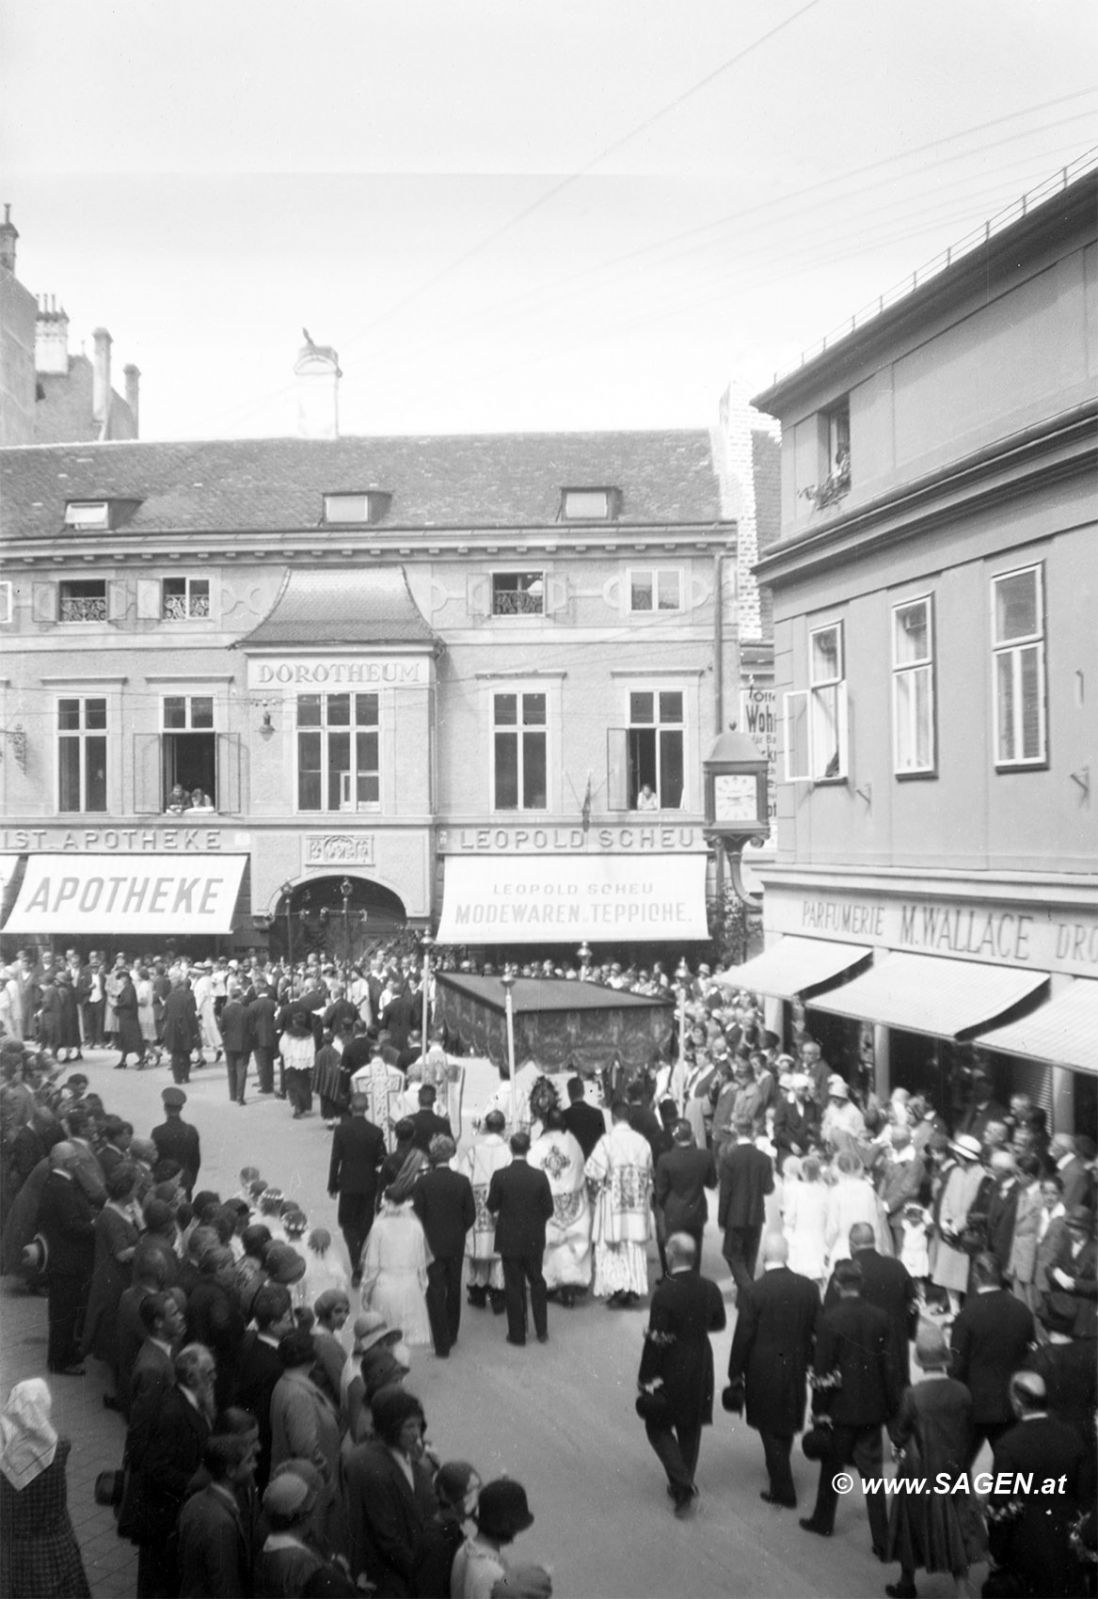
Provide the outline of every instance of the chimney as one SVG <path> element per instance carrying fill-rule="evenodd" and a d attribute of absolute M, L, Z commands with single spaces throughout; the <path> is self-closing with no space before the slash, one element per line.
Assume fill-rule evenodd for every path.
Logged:
<path fill-rule="evenodd" d="M 139 368 L 131 363 L 124 366 L 125 392 L 126 401 L 132 414 L 134 429 L 134 437 L 139 437 L 139 390 L 141 373 Z"/>
<path fill-rule="evenodd" d="M 332 347 L 315 345 L 304 329 L 306 344 L 299 352 L 294 368 L 297 386 L 298 435 L 304 438 L 319 439 L 338 439 L 338 385 L 341 374 L 336 351 Z"/>
<path fill-rule="evenodd" d="M 69 369 L 68 340 L 69 319 L 63 307 L 58 310 L 55 297 L 43 295 L 39 298 L 35 332 L 35 369 L 37 374 L 67 376 Z"/>
<path fill-rule="evenodd" d="M 4 204 L 4 220 L 0 227 L 0 266 L 14 274 L 16 263 L 16 242 L 19 236 L 18 231 L 10 219 L 11 204 Z"/>
<path fill-rule="evenodd" d="M 105 328 L 99 327 L 93 331 L 94 350 L 93 365 L 93 418 L 105 430 L 109 420 L 111 393 L 111 336 Z"/>

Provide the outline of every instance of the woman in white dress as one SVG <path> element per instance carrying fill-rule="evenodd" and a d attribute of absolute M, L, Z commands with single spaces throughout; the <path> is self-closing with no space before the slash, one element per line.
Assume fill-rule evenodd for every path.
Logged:
<path fill-rule="evenodd" d="M 157 1047 L 157 1034 L 153 985 L 147 968 L 140 967 L 135 985 L 138 1007 L 138 1020 L 145 1048 L 146 1056 Z"/>
<path fill-rule="evenodd" d="M 821 1167 L 817 1156 L 809 1155 L 802 1159 L 789 1155 L 784 1164 L 782 1174 L 783 1191 L 782 1206 L 783 1227 L 789 1246 L 789 1268 L 821 1284 L 827 1279 L 827 1243 L 826 1238 L 829 1190 L 821 1179 Z"/>
<path fill-rule="evenodd" d="M 827 1229 L 827 1243 L 830 1263 L 849 1257 L 849 1231 L 855 1224 L 864 1223 L 874 1230 L 877 1252 L 890 1257 L 894 1252 L 890 1230 L 885 1223 L 882 1227 L 882 1207 L 858 1156 L 845 1152 L 836 1156 L 833 1167 L 834 1181 L 829 1194 Z"/>
<path fill-rule="evenodd" d="M 427 1268 L 429 1253 L 423 1228 L 412 1207 L 412 1193 L 419 1173 L 427 1168 L 427 1157 L 418 1149 L 411 1150 L 396 1179 L 385 1192 L 381 1210 L 372 1227 L 362 1257 L 362 1307 L 382 1314 L 389 1326 L 403 1329 L 404 1341 L 413 1346 L 431 1344 L 431 1334 L 426 1305 Z"/>
<path fill-rule="evenodd" d="M 561 1110 L 556 1106 L 547 1112 L 545 1132 L 530 1146 L 529 1165 L 545 1172 L 553 1196 L 554 1212 L 547 1227 L 543 1267 L 546 1284 L 550 1291 L 558 1291 L 560 1303 L 569 1309 L 574 1305 L 576 1294 L 589 1288 L 591 1276 L 591 1217 L 586 1185 L 584 1155 L 578 1140 L 565 1127 Z"/>

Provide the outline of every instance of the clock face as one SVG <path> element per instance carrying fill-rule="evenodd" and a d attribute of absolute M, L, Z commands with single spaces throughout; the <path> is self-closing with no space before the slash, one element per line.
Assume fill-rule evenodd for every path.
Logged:
<path fill-rule="evenodd" d="M 746 823 L 757 822 L 757 782 L 754 776 L 747 774 L 716 774 L 714 778 L 714 822 L 719 823 Z"/>

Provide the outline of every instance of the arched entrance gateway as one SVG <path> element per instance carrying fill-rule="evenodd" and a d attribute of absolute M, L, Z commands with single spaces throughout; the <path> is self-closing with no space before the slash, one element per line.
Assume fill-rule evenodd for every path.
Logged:
<path fill-rule="evenodd" d="M 292 964 L 314 954 L 337 961 L 355 962 L 368 956 L 374 948 L 401 933 L 407 925 L 406 909 L 399 896 L 375 881 L 347 874 L 314 877 L 300 883 L 283 885 L 271 920 L 270 935 L 271 953 Z"/>

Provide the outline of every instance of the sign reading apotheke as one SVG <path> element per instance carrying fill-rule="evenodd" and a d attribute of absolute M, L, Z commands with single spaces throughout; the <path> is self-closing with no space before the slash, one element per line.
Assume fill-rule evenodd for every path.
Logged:
<path fill-rule="evenodd" d="M 420 657 L 324 657 L 295 656 L 291 658 L 250 658 L 248 664 L 248 690 L 334 691 L 427 684 L 428 680 L 428 662 Z"/>
<path fill-rule="evenodd" d="M 784 933 L 873 944 L 895 950 L 1092 976 L 1098 971 L 1098 913 L 1036 903 L 916 899 L 878 895 L 793 894 L 773 884 L 767 888 L 767 929 Z"/>

